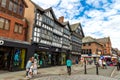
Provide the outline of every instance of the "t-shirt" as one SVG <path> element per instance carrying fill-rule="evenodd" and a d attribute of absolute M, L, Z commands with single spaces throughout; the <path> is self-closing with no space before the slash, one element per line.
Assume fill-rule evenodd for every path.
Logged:
<path fill-rule="evenodd" d="M 26 69 L 30 68 L 32 64 L 32 62 L 30 61 L 28 61 L 26 67 Z"/>
<path fill-rule="evenodd" d="M 72 66 L 72 61 L 71 60 L 67 60 L 66 65 L 68 66 Z"/>

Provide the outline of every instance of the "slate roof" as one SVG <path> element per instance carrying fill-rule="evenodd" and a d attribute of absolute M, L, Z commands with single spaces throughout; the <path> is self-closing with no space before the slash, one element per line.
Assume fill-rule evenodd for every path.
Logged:
<path fill-rule="evenodd" d="M 102 38 L 96 39 L 97 41 L 102 43 L 106 43 L 110 41 L 110 38 L 109 37 L 106 37 Z"/>
<path fill-rule="evenodd" d="M 52 15 L 57 23 L 58 23 L 63 26 L 63 24 L 58 21 L 52 8 L 52 7 L 45 9 L 44 9 L 35 3 L 31 0 L 30 0 L 36 8 L 40 10 L 41 12 L 45 13 L 49 11 L 53 14 Z"/>
<path fill-rule="evenodd" d="M 86 37 L 85 36 L 82 40 L 82 43 L 87 43 L 94 42 L 98 43 L 102 45 L 103 43 L 104 44 L 110 41 L 110 39 L 111 38 L 107 37 L 96 39 L 89 36 Z M 102 44 L 101 44 L 101 43 L 102 43 Z"/>
<path fill-rule="evenodd" d="M 72 31 L 75 31 L 78 27 L 80 24 L 81 23 L 77 23 L 73 24 L 70 26 Z"/>
<path fill-rule="evenodd" d="M 85 37 L 82 39 L 83 44 L 84 43 L 91 42 L 96 42 L 96 39 L 93 38 L 89 36 Z"/>
<path fill-rule="evenodd" d="M 64 25 L 66 25 L 70 22 L 67 21 L 62 23 Z"/>

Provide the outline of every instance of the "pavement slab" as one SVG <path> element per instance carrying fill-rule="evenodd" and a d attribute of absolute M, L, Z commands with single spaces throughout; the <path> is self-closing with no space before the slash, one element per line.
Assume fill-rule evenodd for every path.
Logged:
<path fill-rule="evenodd" d="M 58 76 L 53 76 L 41 77 L 37 79 L 31 79 L 34 80 L 118 80 L 118 79 L 106 77 L 98 75 L 69 75 L 71 76 L 67 75 L 60 75 Z"/>

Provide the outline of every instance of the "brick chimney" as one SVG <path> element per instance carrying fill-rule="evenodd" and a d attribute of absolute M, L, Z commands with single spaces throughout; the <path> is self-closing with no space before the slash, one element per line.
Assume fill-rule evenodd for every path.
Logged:
<path fill-rule="evenodd" d="M 59 22 L 62 23 L 64 22 L 64 16 L 60 16 L 62 17 L 59 17 Z"/>

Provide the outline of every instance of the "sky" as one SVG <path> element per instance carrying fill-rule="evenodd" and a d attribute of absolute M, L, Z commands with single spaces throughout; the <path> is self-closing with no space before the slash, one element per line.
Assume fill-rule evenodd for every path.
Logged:
<path fill-rule="evenodd" d="M 85 36 L 90 36 L 94 38 L 99 38 L 110 37 L 113 49 L 114 48 L 118 48 L 120 51 L 120 0 L 31 0 L 36 3 L 44 9 L 50 8 L 51 6 L 54 12 L 56 17 L 59 18 L 60 16 L 64 16 L 64 20 L 67 21 L 71 22 L 69 23 L 71 24 L 79 22 L 81 23 Z"/>

